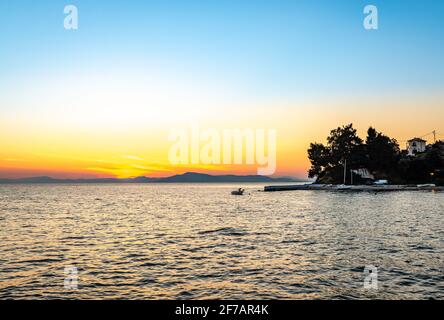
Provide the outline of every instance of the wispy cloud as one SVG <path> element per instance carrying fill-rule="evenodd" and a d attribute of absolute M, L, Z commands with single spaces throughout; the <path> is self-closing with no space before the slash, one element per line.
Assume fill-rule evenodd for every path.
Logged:
<path fill-rule="evenodd" d="M 131 160 L 144 161 L 146 160 L 142 158 L 137 156 L 131 155 L 125 155 L 123 156 L 122 157 L 122 158 Z"/>
<path fill-rule="evenodd" d="M 130 167 L 137 169 L 151 171 L 163 171 L 168 172 L 172 170 L 163 167 L 157 166 L 152 166 L 138 165 L 134 165 L 134 164 Z"/>
<path fill-rule="evenodd" d="M 15 162 L 29 162 L 29 160 L 17 158 L 5 158 L 1 160 L 4 160 L 2 161 Z"/>

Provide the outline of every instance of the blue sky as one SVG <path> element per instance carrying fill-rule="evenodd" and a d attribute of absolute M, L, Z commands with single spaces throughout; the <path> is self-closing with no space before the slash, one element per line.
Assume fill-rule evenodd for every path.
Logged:
<path fill-rule="evenodd" d="M 228 86 L 239 91 L 239 99 L 290 99 L 306 96 L 360 94 L 383 94 L 389 92 L 431 91 L 443 89 L 444 62 L 443 64 L 444 2 L 431 0 L 351 1 L 221 1 L 98 1 L 94 0 L 66 1 L 28 1 L 18 0 L 0 2 L 0 82 L 2 94 L 14 93 L 14 88 L 27 79 L 30 83 L 48 75 L 59 77 L 60 73 L 103 71 L 112 74 L 115 69 L 164 72 L 167 76 L 191 78 L 220 87 Z M 74 3 L 79 9 L 79 30 L 72 32 L 63 30 L 63 6 Z M 362 27 L 363 7 L 367 4 L 377 5 L 379 12 L 379 31 L 367 31 Z"/>
<path fill-rule="evenodd" d="M 126 155 L 145 159 L 144 167 L 168 168 L 168 130 L 198 121 L 206 128 L 275 128 L 278 136 L 278 174 L 304 176 L 309 165 L 306 152 L 310 142 L 323 140 L 331 128 L 352 122 L 362 135 L 370 125 L 401 141 L 434 130 L 443 133 L 444 65 L 443 55 L 444 2 L 436 0 L 307 0 L 301 1 L 265 0 L 157 0 L 106 0 L 0 0 L 0 138 L 0 175 L 15 176 L 85 174 L 109 172 L 108 168 L 97 169 L 97 161 L 111 165 Z M 63 8 L 69 4 L 77 5 L 79 12 L 79 30 L 65 31 Z M 369 4 L 376 5 L 379 11 L 379 30 L 365 31 L 363 8 Z M 139 164 L 126 159 L 113 175 L 146 174 L 144 170 L 128 173 L 127 169 Z"/>

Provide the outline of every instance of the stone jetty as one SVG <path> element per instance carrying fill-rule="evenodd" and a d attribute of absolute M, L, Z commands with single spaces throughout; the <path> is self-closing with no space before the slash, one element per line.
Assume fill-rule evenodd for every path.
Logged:
<path fill-rule="evenodd" d="M 305 190 L 321 190 L 326 191 L 365 192 L 378 192 L 401 191 L 444 191 L 444 187 L 429 184 L 421 185 L 344 185 L 322 184 L 305 184 L 301 185 L 286 185 L 264 186 L 264 192 L 286 191 Z"/>

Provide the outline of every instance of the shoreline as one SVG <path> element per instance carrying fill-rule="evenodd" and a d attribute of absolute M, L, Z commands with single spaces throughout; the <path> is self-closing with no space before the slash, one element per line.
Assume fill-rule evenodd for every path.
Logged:
<path fill-rule="evenodd" d="M 305 184 L 303 185 L 287 185 L 265 186 L 263 191 L 266 192 L 289 191 L 307 190 L 328 191 L 337 191 L 360 192 L 379 192 L 402 191 L 444 191 L 444 186 L 422 185 L 343 185 L 321 184 Z"/>

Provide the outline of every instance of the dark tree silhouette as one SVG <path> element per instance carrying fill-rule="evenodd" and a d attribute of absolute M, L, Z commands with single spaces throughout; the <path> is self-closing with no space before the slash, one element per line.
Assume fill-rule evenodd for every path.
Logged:
<path fill-rule="evenodd" d="M 320 143 L 312 143 L 308 151 L 308 155 L 312 165 L 309 171 L 309 177 L 321 177 L 328 173 L 335 176 L 334 183 L 339 177 L 343 176 L 343 170 L 346 160 L 349 170 L 366 164 L 366 157 L 365 150 L 362 139 L 358 137 L 356 129 L 354 129 L 352 123 L 332 130 L 327 138 L 327 146 Z"/>
<path fill-rule="evenodd" d="M 309 171 L 309 177 L 312 178 L 319 175 L 326 170 L 331 167 L 331 156 L 330 149 L 322 144 L 318 143 L 311 143 L 310 147 L 308 151 L 308 156 L 312 164 L 312 165 Z"/>
<path fill-rule="evenodd" d="M 310 177 L 316 177 L 318 183 L 342 183 L 344 176 L 344 165 L 347 161 L 347 169 L 367 168 L 377 179 L 387 179 L 392 183 L 402 184 L 415 183 L 433 183 L 444 186 L 444 142 L 438 142 L 428 147 L 425 152 L 412 157 L 401 151 L 396 140 L 389 137 L 371 127 L 368 130 L 365 144 L 358 135 L 352 124 L 349 124 L 332 130 L 327 138 L 327 144 L 317 143 L 312 143 L 308 151 L 308 156 L 311 162 L 311 167 L 308 173 Z M 346 178 L 349 182 L 350 171 L 346 170 Z M 360 183 L 359 178 L 354 181 Z"/>
<path fill-rule="evenodd" d="M 368 157 L 368 168 L 373 171 L 389 171 L 394 168 L 396 164 L 399 159 L 400 153 L 400 149 L 398 144 L 396 140 L 388 137 L 381 133 L 376 131 L 372 126 L 367 131 L 366 146 Z"/>
<path fill-rule="evenodd" d="M 327 145 L 330 150 L 332 158 L 333 165 L 343 164 L 344 160 L 348 160 L 351 154 L 352 154 L 359 149 L 363 142 L 362 139 L 357 136 L 357 130 L 353 128 L 353 123 L 345 126 L 332 130 L 327 140 Z"/>

